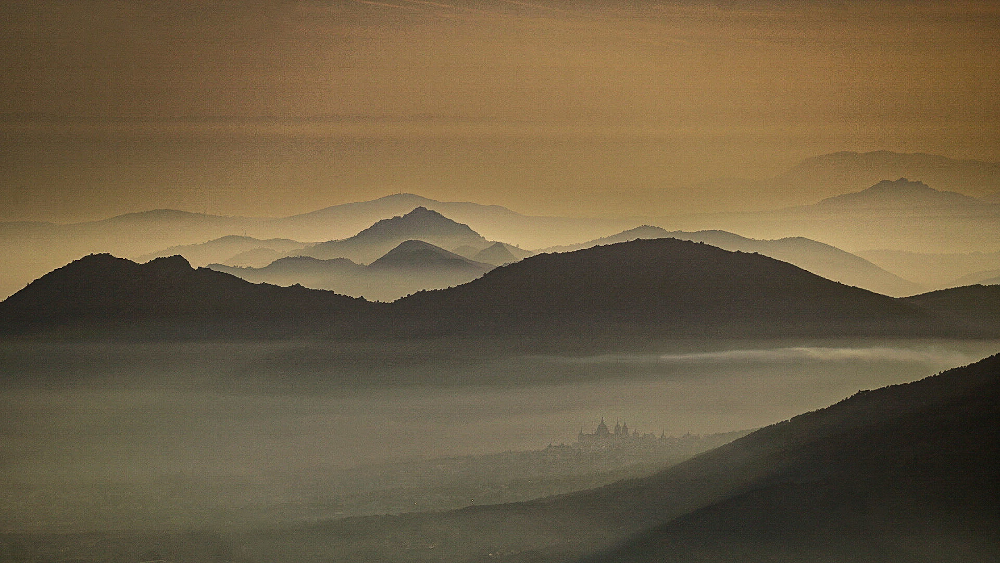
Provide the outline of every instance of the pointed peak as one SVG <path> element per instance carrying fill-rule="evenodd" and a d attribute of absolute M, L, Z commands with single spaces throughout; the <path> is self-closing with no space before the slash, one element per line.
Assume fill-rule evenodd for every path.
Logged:
<path fill-rule="evenodd" d="M 412 210 L 404 216 L 414 216 L 425 215 L 442 216 L 439 212 L 435 211 L 423 206 L 417 206 Z"/>

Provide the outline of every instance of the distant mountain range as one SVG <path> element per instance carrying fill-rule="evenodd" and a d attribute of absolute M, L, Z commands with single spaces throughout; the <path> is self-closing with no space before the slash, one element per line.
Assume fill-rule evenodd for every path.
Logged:
<path fill-rule="evenodd" d="M 231 539 L 256 560 L 280 561 L 369 560 L 463 562 L 496 559 L 517 563 L 552 561 L 586 563 L 721 562 L 762 562 L 816 563 L 834 561 L 897 563 L 949 561 L 996 561 L 1000 556 L 996 533 L 1000 504 L 995 479 L 1000 450 L 995 428 L 1000 427 L 1000 355 L 912 383 L 861 392 L 834 405 L 771 426 L 648 477 L 620 481 L 598 489 L 521 503 L 470 507 L 455 511 L 346 519 L 284 529 L 241 533 Z"/>
<path fill-rule="evenodd" d="M 361 265 L 345 258 L 336 258 L 325 260 L 304 256 L 287 257 L 279 259 L 261 268 L 227 266 L 219 263 L 207 266 L 216 271 L 225 272 L 254 283 L 268 283 L 283 286 L 300 285 L 310 288 L 334 291 L 346 295 L 380 301 L 392 301 L 421 290 L 446 288 L 468 282 L 490 270 L 495 266 L 473 261 L 417 239 L 403 242 L 368 266 Z"/>
<path fill-rule="evenodd" d="M 609 236 L 642 223 L 654 224 L 674 233 L 722 229 L 758 239 L 805 237 L 856 253 L 874 250 L 932 253 L 1000 252 L 1000 204 L 959 194 L 960 186 L 928 181 L 919 173 L 943 166 L 936 158 L 923 159 L 932 164 L 917 166 L 904 157 L 910 180 L 885 181 L 883 176 L 861 191 L 834 197 L 812 205 L 755 213 L 723 213 L 639 219 L 585 219 L 524 216 L 498 206 L 436 201 L 409 194 L 398 194 L 371 201 L 341 205 L 287 218 L 222 217 L 171 210 L 158 210 L 128 214 L 99 221 L 64 225 L 38 222 L 0 222 L 0 252 L 5 266 L 0 273 L 0 296 L 10 295 L 44 273 L 89 253 L 108 253 L 140 260 L 177 253 L 188 254 L 195 265 L 206 263 L 261 267 L 280 257 L 295 254 L 294 246 L 329 240 L 331 245 L 315 248 L 314 258 L 346 257 L 367 264 L 405 240 L 422 240 L 477 261 L 500 265 L 510 260 L 505 254 L 476 256 L 494 241 L 503 241 L 515 259 L 527 252 L 520 248 L 543 248 Z M 451 246 L 455 241 L 426 239 L 420 236 L 399 236 L 377 248 L 350 248 L 358 233 L 394 216 L 405 216 L 420 206 L 465 226 L 482 237 Z M 898 296 L 916 290 L 889 279 L 864 281 L 867 275 L 849 276 L 826 269 L 823 274 Z M 931 284 L 875 262 L 892 273 L 931 289 L 942 285 Z M 245 250 L 224 257 L 226 243 L 234 247 L 237 240 L 228 237 L 244 237 Z M 981 185 L 990 186 L 992 165 L 979 164 Z M 955 274 L 951 279 L 996 267 L 983 264 Z M 857 161 L 847 152 L 820 162 Z M 859 162 L 875 157 L 900 160 L 891 155 L 866 155 Z M 208 241 L 221 241 L 204 248 L 193 248 Z M 827 170 L 815 163 L 804 169 Z"/>
<path fill-rule="evenodd" d="M 433 276 L 432 261 L 423 261 L 423 276 L 412 277 L 404 284 L 385 276 L 380 281 L 357 270 L 350 272 L 334 262 L 327 263 L 328 274 L 320 276 L 317 261 L 305 270 L 289 267 L 296 262 L 283 261 L 272 268 L 260 269 L 244 262 L 259 258 L 263 266 L 271 262 L 282 248 L 290 249 L 285 255 L 350 259 L 356 263 L 382 252 L 388 245 L 400 239 L 444 242 L 455 252 L 476 262 L 497 266 L 515 262 L 533 253 L 498 241 L 483 249 L 485 239 L 467 227 L 425 208 L 416 208 L 408 214 L 381 221 L 348 239 L 313 245 L 282 239 L 263 241 L 247 237 L 226 237 L 198 245 L 172 247 L 151 255 L 146 259 L 177 252 L 196 265 L 205 265 L 208 258 L 218 257 L 213 269 L 229 272 L 251 281 L 290 285 L 298 283 L 310 288 L 323 289 L 380 300 L 391 300 L 422 289 L 444 288 L 469 281 L 488 270 L 480 265 L 470 268 L 467 263 L 461 271 L 451 268 Z M 753 240 L 723 231 L 703 231 L 697 232 L 671 231 L 651 226 L 641 226 L 614 235 L 579 244 L 546 248 L 543 252 L 564 252 L 641 238 L 674 238 L 703 242 L 729 250 L 759 253 L 792 263 L 829 279 L 892 296 L 912 295 L 920 292 L 922 287 L 883 270 L 863 259 L 827 245 L 799 237 L 765 241 Z M 227 269 L 227 265 L 251 266 Z"/>
<path fill-rule="evenodd" d="M 994 335 L 998 332 L 987 305 L 969 308 L 959 291 L 937 293 L 932 307 L 918 297 L 901 300 L 840 284 L 771 258 L 674 239 L 633 241 L 566 253 L 538 255 L 491 271 L 474 281 L 448 289 L 419 292 L 390 304 L 371 303 L 323 291 L 252 284 L 222 272 L 193 268 L 181 257 L 158 259 L 143 265 L 105 255 L 89 256 L 49 273 L 0 304 L 0 329 L 8 333 L 33 333 L 81 329 L 172 339 L 186 334 L 224 336 L 230 333 L 266 337 L 296 333 L 340 338 L 417 338 L 454 335 L 466 338 L 509 338 L 537 346 L 581 346 L 630 338 L 630 347 L 663 337 L 934 336 Z M 420 253 L 428 247 L 413 245 Z"/>
<path fill-rule="evenodd" d="M 881 181 L 864 190 L 826 199 L 815 204 L 762 212 L 710 214 L 659 219 L 658 224 L 687 229 L 723 229 L 742 233 L 755 238 L 807 237 L 853 252 L 880 249 L 929 253 L 953 253 L 977 251 L 1000 251 L 1000 205 L 952 192 L 938 190 L 918 180 L 899 179 Z"/>
<path fill-rule="evenodd" d="M 174 246 L 138 257 L 136 261 L 145 262 L 156 258 L 183 255 L 193 266 L 204 266 L 215 263 L 223 263 L 236 266 L 264 266 L 289 253 L 306 247 L 309 244 L 287 239 L 271 239 L 263 240 L 245 236 L 229 235 L 203 243 Z"/>
<path fill-rule="evenodd" d="M 69 224 L 37 222 L 0 222 L 0 252 L 5 266 L 0 272 L 0 296 L 10 295 L 45 273 L 81 256 L 94 253 L 107 253 L 139 260 L 197 250 L 192 248 L 181 250 L 176 247 L 189 247 L 232 235 L 269 241 L 280 239 L 299 241 L 304 245 L 350 237 L 382 220 L 407 213 L 418 207 L 439 211 L 493 240 L 529 248 L 572 242 L 609 234 L 634 225 L 631 221 L 617 220 L 525 216 L 499 206 L 437 201 L 410 194 L 398 194 L 371 201 L 340 205 L 305 214 L 284 218 L 225 217 L 171 210 L 157 210 L 128 214 L 98 221 Z M 208 263 L 261 267 L 289 253 L 288 249 L 277 252 L 262 245 L 235 257 L 212 256 Z M 368 256 L 370 262 L 402 241 L 421 237 L 405 237 L 385 246 L 384 252 Z M 488 244 L 476 241 L 475 252 L 485 249 Z M 194 263 L 203 263 L 200 256 Z"/>
<path fill-rule="evenodd" d="M 774 240 L 758 240 L 742 237 L 729 232 L 712 230 L 692 232 L 678 231 L 668 231 L 659 227 L 645 225 L 607 237 L 579 244 L 547 248 L 544 252 L 564 252 L 638 239 L 674 238 L 709 244 L 729 251 L 754 252 L 793 264 L 825 278 L 891 296 L 903 296 L 916 294 L 922 290 L 921 286 L 891 273 L 860 257 L 822 243 L 801 237 L 793 237 Z"/>

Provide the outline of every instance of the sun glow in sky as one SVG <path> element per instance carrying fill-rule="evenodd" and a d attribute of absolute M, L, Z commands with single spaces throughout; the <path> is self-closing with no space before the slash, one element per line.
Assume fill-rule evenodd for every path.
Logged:
<path fill-rule="evenodd" d="M 633 2 L 481 1 L 157 0 L 57 0 L 49 2 L 6 1 L 0 9 L 0 67 L 1 219 L 83 220 L 125 212 L 164 207 L 223 214 L 284 215 L 406 191 L 434 198 L 495 203 L 533 214 L 644 214 L 769 207 L 739 191 L 705 194 L 701 184 L 719 178 L 763 179 L 778 174 L 805 157 L 838 150 L 919 152 L 1000 161 L 1000 8 L 989 2 Z"/>

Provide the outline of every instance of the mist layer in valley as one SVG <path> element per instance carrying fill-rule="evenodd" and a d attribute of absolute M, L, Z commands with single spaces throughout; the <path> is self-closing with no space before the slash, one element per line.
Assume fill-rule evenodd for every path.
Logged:
<path fill-rule="evenodd" d="M 828 404 L 863 389 L 912 380 L 986 355 L 998 343 L 942 341 L 857 341 L 665 343 L 657 354 L 578 356 L 437 355 L 429 348 L 398 348 L 360 362 L 364 350 L 329 343 L 299 342 L 148 344 L 5 343 L 1 349 L 4 380 L 2 434 L 5 452 L 2 467 L 4 531 L 64 531 L 122 528 L 172 530 L 265 527 L 351 515 L 428 510 L 523 499 L 582 489 L 645 473 L 719 443 L 712 435 L 761 427 Z M 684 448 L 628 457 L 553 462 L 530 456 L 517 463 L 477 462 L 461 457 L 536 451 L 575 443 L 579 431 L 591 432 L 603 416 L 610 423 L 621 420 L 640 433 L 698 439 Z"/>

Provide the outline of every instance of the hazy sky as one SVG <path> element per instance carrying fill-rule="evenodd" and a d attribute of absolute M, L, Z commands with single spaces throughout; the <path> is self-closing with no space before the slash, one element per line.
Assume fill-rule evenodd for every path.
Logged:
<path fill-rule="evenodd" d="M 719 177 L 767 178 L 808 156 L 841 150 L 919 152 L 1000 161 L 1000 7 L 993 2 L 773 2 L 484 0 L 476 2 L 413 0 L 51 0 L 6 0 L 0 10 L 0 219 L 78 220 L 164 207 L 223 214 L 284 215 L 406 191 L 440 199 L 498 203 L 526 213 L 663 213 L 767 205 L 739 193 L 706 195 L 696 184 Z"/>

